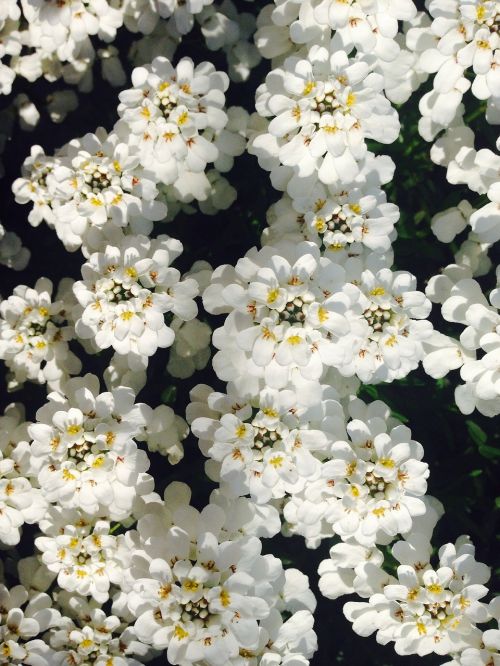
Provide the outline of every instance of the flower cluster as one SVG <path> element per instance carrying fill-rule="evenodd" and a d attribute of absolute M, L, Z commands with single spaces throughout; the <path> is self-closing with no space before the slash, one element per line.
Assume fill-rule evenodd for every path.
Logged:
<path fill-rule="evenodd" d="M 182 251 L 182 243 L 167 236 L 160 236 L 153 240 L 141 235 L 122 236 L 118 246 L 106 245 L 103 251 L 93 253 L 82 267 L 82 280 L 75 283 L 73 289 L 79 305 L 75 310 L 76 332 L 81 339 L 92 339 L 97 349 L 113 348 L 119 355 L 125 358 L 131 369 L 147 366 L 147 359 L 155 353 L 159 347 L 167 347 L 173 344 L 175 333 L 165 322 L 165 314 L 176 315 L 181 321 L 187 321 L 196 317 L 197 307 L 193 299 L 198 293 L 198 284 L 191 277 L 180 282 L 180 272 L 169 265 Z"/>
<path fill-rule="evenodd" d="M 20 547 L 0 570 L 0 666 L 139 666 L 157 658 L 177 666 L 308 666 L 318 647 L 313 618 L 316 602 L 305 573 L 288 567 L 262 541 L 278 535 L 300 537 L 311 550 L 328 540 L 330 555 L 319 564 L 319 590 L 327 599 L 356 595 L 343 608 L 356 633 L 393 646 L 397 654 L 451 658 L 447 666 L 492 666 L 498 661 L 500 602 L 487 600 L 490 569 L 475 559 L 475 549 L 467 535 L 434 551 L 431 536 L 445 508 L 426 492 L 431 471 L 421 444 L 385 401 L 356 397 L 361 384 L 374 396 L 382 384 L 401 381 L 420 366 L 435 380 L 457 369 L 463 381 L 454 394 L 462 414 L 500 415 L 500 270 L 491 284 L 489 250 L 500 238 L 500 143 L 486 147 L 466 124 L 485 112 L 489 124 L 500 124 L 499 6 L 494 0 L 431 0 L 420 13 L 411 0 L 275 0 L 260 8 L 227 0 L 4 0 L 0 9 L 0 94 L 10 95 L 17 77 L 64 81 L 42 102 L 51 120 L 58 123 L 78 107 L 78 96 L 63 83 L 92 91 L 93 62 L 101 61 L 101 79 L 120 89 L 116 122 L 68 141 L 49 155 L 35 141 L 12 188 L 16 203 L 29 205 L 28 220 L 34 228 L 44 221 L 76 259 L 76 281 L 63 277 L 55 294 L 52 280 L 40 277 L 33 288 L 20 283 L 0 302 L 0 358 L 5 363 L 9 391 L 34 381 L 44 396 L 9 405 L 0 417 L 0 548 Z M 453 262 L 428 279 L 424 293 L 393 248 L 401 215 L 389 186 L 397 168 L 390 156 L 374 152 L 399 140 L 401 106 L 430 74 L 435 74 L 420 102 L 419 131 L 451 184 L 466 185 L 476 196 L 430 214 L 428 224 L 439 241 L 453 244 Z M 279 199 L 256 206 L 269 225 L 259 232 L 261 247 L 253 247 L 232 264 L 209 264 L 231 254 L 232 230 L 206 248 L 191 219 L 184 245 L 160 226 L 179 229 L 188 214 L 212 215 L 231 206 L 239 193 L 225 176 L 244 152 L 267 173 Z M 189 430 L 198 439 L 207 477 L 217 486 L 207 498 L 177 480 L 169 466 L 180 462 Z M 28 93 L 9 99 L 2 117 L 1 151 L 14 131 L 33 130 L 43 116 Z M 265 58 L 271 69 L 256 88 L 255 112 L 231 105 L 230 82 L 253 82 L 250 72 Z M 0 264 L 23 271 L 31 254 L 18 236 L 0 226 Z M 174 52 L 192 30 L 192 42 L 224 56 L 197 60 Z M 213 344 L 214 382 L 187 387 L 185 380 L 208 364 Z M 128 65 L 117 32 L 122 26 L 141 37 L 129 40 Z M 191 387 L 185 420 L 174 410 Z M 442 306 L 435 330 L 430 321 L 432 302 Z M 186 450 L 187 464 L 195 466 L 196 446 Z M 139 398 L 159 392 L 157 403 L 135 402 Z M 249 179 L 248 187 L 258 199 L 262 185 Z M 35 552 L 21 558 L 29 538 Z M 468 112 L 470 100 L 488 100 Z M 255 231 L 262 220 L 247 219 Z"/>
<path fill-rule="evenodd" d="M 28 380 L 47 384 L 52 388 L 58 388 L 69 375 L 79 374 L 81 363 L 77 356 L 69 349 L 68 342 L 74 338 L 74 331 L 68 310 L 72 308 L 71 281 L 62 281 L 56 301 L 52 301 L 53 286 L 50 280 L 41 277 L 32 288 L 21 284 L 15 288 L 14 293 L 0 304 L 0 358 L 5 362 L 10 374 L 10 383 L 13 388 Z"/>

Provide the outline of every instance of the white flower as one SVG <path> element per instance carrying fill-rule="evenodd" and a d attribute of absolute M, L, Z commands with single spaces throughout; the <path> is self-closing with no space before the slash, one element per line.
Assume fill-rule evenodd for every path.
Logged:
<path fill-rule="evenodd" d="M 464 93 L 470 88 L 475 98 L 489 100 L 490 113 L 498 113 L 500 80 L 498 75 L 499 41 L 497 26 L 497 3 L 493 1 L 452 0 L 446 4 L 439 0 L 431 0 L 428 9 L 433 19 L 430 29 L 435 41 L 431 43 L 427 40 L 420 56 L 419 66 L 425 71 L 435 74 L 432 92 L 426 94 L 421 103 L 421 111 L 426 115 L 430 112 L 432 119 L 442 127 L 447 127 L 452 123 Z M 472 84 L 465 76 L 468 69 Z"/>
<path fill-rule="evenodd" d="M 455 653 L 466 647 L 468 638 L 476 632 L 476 623 L 488 620 L 487 607 L 479 601 L 488 592 L 484 585 L 489 578 L 489 568 L 474 560 L 474 548 L 467 537 L 462 537 L 454 544 L 447 544 L 439 549 L 439 566 L 434 570 L 429 563 L 430 546 L 426 556 L 423 548 L 413 549 L 404 542 L 397 542 L 393 548 L 393 554 L 401 564 L 397 570 L 397 579 L 383 587 L 382 593 L 376 593 L 366 602 L 348 602 L 343 611 L 352 623 L 355 633 L 366 636 L 377 630 L 377 641 L 383 643 L 394 641 L 397 655 L 416 654 L 422 656 L 434 652 L 441 655 Z"/>
<path fill-rule="evenodd" d="M 443 303 L 442 314 L 446 320 L 463 324 L 465 327 L 460 336 L 461 345 L 469 352 L 469 357 L 465 359 L 460 371 L 461 377 L 466 383 L 456 388 L 455 398 L 460 410 L 467 415 L 475 409 L 488 416 L 494 416 L 499 413 L 498 388 L 499 377 L 498 358 L 500 351 L 500 316 L 493 302 L 497 303 L 493 292 L 492 304 L 488 303 L 479 284 L 473 279 L 461 279 L 451 288 L 449 296 Z M 479 352 L 479 358 L 475 358 L 474 352 Z"/>
<path fill-rule="evenodd" d="M 74 336 L 74 329 L 70 322 L 69 314 L 74 302 L 71 292 L 71 281 L 66 280 L 61 282 L 57 300 L 52 301 L 53 284 L 46 278 L 40 278 L 32 288 L 21 284 L 14 289 L 14 293 L 0 304 L 0 356 L 5 362 L 11 374 L 11 386 L 14 387 L 28 380 L 42 384 L 47 383 L 49 387 L 57 389 L 62 381 L 71 374 L 77 374 L 82 366 L 79 360 L 69 349 L 68 343 Z"/>
<path fill-rule="evenodd" d="M 52 607 L 52 600 L 47 594 L 34 591 L 29 591 L 20 584 L 10 589 L 0 583 L 0 664 L 7 666 L 22 665 L 26 664 L 32 666 L 51 666 L 54 653 L 42 640 L 34 638 L 56 625 L 60 622 L 60 613 Z"/>
<path fill-rule="evenodd" d="M 173 25 L 175 30 L 183 36 L 192 29 L 194 22 L 194 15 L 198 14 L 202 11 L 204 7 L 211 4 L 214 0 L 159 0 L 157 10 L 162 18 L 168 18 Z"/>
<path fill-rule="evenodd" d="M 339 263 L 356 253 L 368 254 L 372 252 L 382 253 L 390 250 L 394 226 L 400 214 L 396 205 L 387 203 L 385 195 L 381 189 L 358 187 L 341 188 L 327 187 L 318 182 L 309 195 L 291 199 L 286 195 L 267 212 L 270 226 L 265 235 L 265 243 L 273 243 L 284 237 L 302 238 L 316 243 L 326 255 Z"/>
<path fill-rule="evenodd" d="M 297 245 L 285 241 L 278 246 L 266 246 L 259 251 L 251 250 L 237 264 L 233 275 L 224 266 L 214 272 L 213 283 L 204 293 L 204 305 L 211 312 L 231 311 L 223 328 L 234 328 L 236 345 L 248 356 L 248 363 L 255 365 L 270 387 L 283 388 L 290 379 L 290 373 L 297 370 L 304 379 L 315 381 L 320 378 L 324 366 L 340 365 L 343 353 L 336 343 L 351 330 L 345 313 L 349 306 L 349 296 L 344 296 L 345 274 L 342 268 L 328 259 L 320 257 L 319 248 L 314 243 L 304 242 Z M 221 349 L 213 361 L 226 353 L 224 346 L 219 347 L 218 330 L 214 334 L 214 344 Z"/>
<path fill-rule="evenodd" d="M 194 279 L 180 280 L 180 272 L 169 264 L 182 253 L 182 244 L 178 241 L 163 235 L 153 240 L 143 236 L 122 236 L 117 246 L 107 245 L 103 251 L 92 254 L 82 268 L 83 280 L 74 283 L 74 292 L 79 304 L 75 312 L 77 334 L 84 339 L 92 339 L 98 349 L 112 348 L 121 355 L 126 356 L 131 369 L 136 370 L 147 366 L 148 358 L 154 354 L 159 347 L 168 347 L 174 342 L 175 332 L 165 321 L 165 313 L 175 314 L 179 319 L 187 321 L 196 315 L 197 307 L 193 299 L 199 290 Z"/>
<path fill-rule="evenodd" d="M 182 442 L 187 436 L 189 431 L 187 424 L 180 416 L 176 415 L 172 409 L 166 405 L 161 405 L 152 410 L 148 409 L 144 412 L 145 422 L 144 433 L 139 439 L 143 438 L 146 440 L 148 449 L 152 452 L 158 452 L 167 457 L 171 464 L 176 464 L 183 458 L 184 454 Z"/>
<path fill-rule="evenodd" d="M 141 403 L 134 404 L 135 393 L 124 386 L 105 393 L 99 393 L 99 380 L 92 375 L 70 379 L 64 386 L 65 393 L 50 393 L 47 403 L 38 410 L 36 423 L 29 426 L 28 431 L 33 441 L 31 445 L 32 462 L 45 498 L 50 502 L 56 502 L 62 507 L 79 508 L 93 515 L 108 516 L 115 520 L 120 520 L 130 515 L 136 497 L 152 491 L 152 478 L 144 472 L 150 467 L 146 452 L 138 449 L 133 437 L 142 435 L 145 424 L 145 408 Z"/>
<path fill-rule="evenodd" d="M 131 627 L 125 626 L 122 620 L 115 615 L 108 615 L 93 601 L 88 602 L 77 595 L 70 595 L 62 591 L 58 596 L 58 600 L 69 617 L 62 617 L 58 627 L 51 630 L 48 635 L 48 640 L 52 648 L 56 650 L 53 659 L 54 666 L 64 666 L 69 663 L 78 664 L 86 664 L 90 658 L 95 666 L 141 666 L 142 662 L 133 657 L 146 657 L 149 648 L 138 641 Z"/>
<path fill-rule="evenodd" d="M 282 68 L 275 69 L 268 76 L 265 84 L 258 90 L 257 109 L 262 116 L 274 116 L 269 125 L 268 131 L 271 136 L 282 140 L 277 153 L 281 164 L 293 167 L 300 176 L 307 177 L 317 170 L 319 179 L 326 184 L 353 181 L 359 169 L 357 163 L 366 153 L 365 138 L 372 138 L 384 143 L 391 143 L 398 137 L 399 125 L 396 112 L 380 92 L 383 86 L 383 77 L 370 71 L 369 65 L 361 59 L 350 61 L 344 51 L 329 52 L 326 48 L 314 47 L 309 51 L 307 59 L 292 56 L 286 60 Z"/>
<path fill-rule="evenodd" d="M 177 483 L 166 489 L 165 505 L 155 505 L 151 513 L 145 515 L 139 520 L 136 535 L 131 537 L 136 545 L 136 556 L 129 571 L 128 608 L 137 618 L 134 627 L 138 639 L 159 649 L 166 649 L 168 661 L 173 664 L 188 664 L 202 661 L 212 666 L 223 663 L 250 665 L 264 653 L 297 653 L 307 659 L 297 663 L 307 663 L 316 646 L 309 611 L 298 611 L 289 632 L 283 630 L 275 648 L 269 641 L 272 627 L 277 625 L 273 635 L 279 634 L 280 612 L 308 605 L 307 591 L 289 581 L 288 587 L 280 561 L 271 555 L 262 556 L 259 538 L 243 536 L 234 540 L 226 540 L 222 528 L 226 520 L 224 510 L 212 503 L 199 512 L 188 505 L 190 494 L 188 488 Z"/>
<path fill-rule="evenodd" d="M 33 207 L 28 216 L 28 220 L 33 226 L 37 226 L 44 220 L 53 228 L 55 225 L 56 219 L 53 212 L 53 199 L 47 187 L 47 177 L 53 170 L 58 163 L 58 154 L 53 157 L 45 155 L 43 149 L 37 145 L 32 145 L 30 152 L 30 156 L 26 158 L 22 166 L 22 176 L 14 181 L 12 188 L 17 203 L 25 204 L 29 202 L 33 202 Z"/>
<path fill-rule="evenodd" d="M 352 538 L 356 542 L 368 547 L 387 541 L 387 537 L 393 537 L 397 534 L 411 532 L 412 518 L 425 513 L 425 505 L 420 498 L 427 492 L 428 465 L 422 462 L 423 446 L 411 439 L 411 431 L 403 425 L 397 426 L 386 433 L 377 434 L 372 440 L 364 440 L 366 429 L 364 423 L 353 420 L 347 426 L 348 434 L 353 433 L 354 440 L 351 444 L 347 442 L 335 442 L 331 448 L 331 459 L 323 464 L 321 473 L 323 478 L 331 483 L 334 500 L 330 502 L 324 516 L 326 522 L 331 523 L 333 531 L 344 539 Z"/>
<path fill-rule="evenodd" d="M 182 58 L 175 69 L 165 57 L 156 57 L 150 65 L 134 69 L 132 76 L 133 88 L 120 93 L 120 104 L 118 108 L 121 120 L 115 128 L 118 134 L 128 140 L 129 144 L 137 146 L 141 163 L 148 168 L 153 164 L 157 179 L 166 184 L 172 184 L 183 171 L 203 172 L 208 164 L 218 159 L 219 151 L 211 140 L 213 135 L 224 128 L 228 119 L 224 109 L 225 98 L 224 93 L 228 85 L 228 78 L 225 73 L 216 71 L 212 64 L 204 62 L 196 66 L 190 58 Z M 211 134 L 208 139 L 204 137 L 207 131 Z"/>
<path fill-rule="evenodd" d="M 31 466 L 28 430 L 28 423 L 24 421 L 24 409 L 21 405 L 11 404 L 6 409 L 0 420 L 0 543 L 9 546 L 16 545 L 20 539 L 20 529 L 23 523 L 33 524 L 37 522 L 44 516 L 47 506 L 46 502 L 39 488 Z"/>
<path fill-rule="evenodd" d="M 426 513 L 426 506 L 422 499 L 426 491 L 426 480 L 429 474 L 427 465 L 421 462 L 423 447 L 411 438 L 411 430 L 390 418 L 388 406 L 378 401 L 367 405 L 354 398 L 349 405 L 351 419 L 346 427 L 338 420 L 335 432 L 327 434 L 328 445 L 324 452 L 319 452 L 321 461 L 319 473 L 304 482 L 298 492 L 294 492 L 285 504 L 283 511 L 289 532 L 303 534 L 309 547 L 316 547 L 320 539 L 337 534 L 345 541 L 370 549 L 377 543 L 388 544 L 396 534 L 411 532 L 414 519 Z"/>
<path fill-rule="evenodd" d="M 2 224 L 0 224 L 0 264 L 8 267 L 14 270 L 24 270 L 30 258 L 31 254 L 29 250 L 22 246 L 22 241 L 16 233 L 10 231 L 6 231 Z"/>
<path fill-rule="evenodd" d="M 136 151 L 125 143 L 115 134 L 108 135 L 103 128 L 98 128 L 95 134 L 87 134 L 81 139 L 72 140 L 63 150 L 65 155 L 59 158 L 47 179 L 47 186 L 53 202 L 52 206 L 56 220 L 55 225 L 56 231 L 69 250 L 76 249 L 81 242 L 85 247 L 89 226 L 103 227 L 108 222 L 119 227 L 125 227 L 131 222 L 146 220 L 155 221 L 164 218 L 167 212 L 165 204 L 155 200 L 158 194 L 153 173 L 141 167 Z M 145 231 L 149 234 L 150 226 L 146 221 Z"/>
<path fill-rule="evenodd" d="M 323 399 L 316 405 L 310 407 L 303 405 L 294 390 L 281 391 L 265 388 L 253 399 L 249 401 L 238 395 L 229 395 L 213 392 L 206 397 L 208 409 L 221 415 L 215 419 L 203 417 L 194 419 L 191 430 L 200 440 L 200 447 L 205 455 L 211 459 L 207 464 L 207 474 L 227 487 L 236 497 L 248 494 L 259 504 L 267 503 L 273 498 L 280 498 L 302 488 L 306 480 L 319 474 L 320 462 L 315 453 L 324 454 L 328 446 L 329 437 L 335 437 L 331 430 L 340 425 L 343 434 L 344 409 L 334 400 L 335 392 L 323 387 Z"/>
<path fill-rule="evenodd" d="M 40 528 L 44 535 L 35 538 L 35 545 L 41 552 L 41 561 L 53 575 L 57 577 L 57 584 L 64 590 L 84 596 L 91 596 L 101 604 L 108 600 L 111 584 L 119 585 L 122 579 L 124 568 L 128 564 L 123 554 L 128 551 L 123 545 L 123 535 L 113 536 L 110 531 L 110 521 L 92 518 L 77 510 L 68 510 L 52 505 L 40 523 Z"/>

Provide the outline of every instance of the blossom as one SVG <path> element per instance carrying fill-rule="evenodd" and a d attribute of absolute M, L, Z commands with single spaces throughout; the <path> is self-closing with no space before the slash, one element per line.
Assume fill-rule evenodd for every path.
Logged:
<path fill-rule="evenodd" d="M 107 615 L 92 599 L 88 601 L 76 595 L 70 595 L 63 590 L 59 596 L 59 601 L 67 615 L 62 616 L 58 627 L 51 630 L 48 635 L 48 641 L 55 652 L 53 656 L 53 663 L 57 666 L 62 666 L 68 663 L 83 664 L 90 658 L 96 666 L 106 666 L 110 663 L 117 666 L 139 666 L 143 663 L 133 656 L 144 657 L 148 654 L 148 647 L 138 641 L 131 627 L 125 626 L 121 618 L 114 615 Z"/>
<path fill-rule="evenodd" d="M 484 585 L 489 578 L 489 568 L 474 560 L 474 547 L 466 537 L 460 537 L 456 543 L 443 545 L 439 551 L 439 565 L 434 569 L 427 558 L 421 559 L 422 549 L 412 549 L 412 543 L 397 542 L 393 548 L 393 555 L 401 563 L 397 570 L 397 579 L 384 587 L 382 593 L 373 594 L 367 602 L 350 602 L 345 605 L 344 612 L 353 625 L 354 632 L 365 636 L 377 630 L 377 641 L 385 643 L 394 640 L 396 652 L 401 655 L 416 654 L 423 656 L 433 652 L 442 655 L 458 652 L 467 646 L 468 636 L 476 632 L 476 623 L 486 621 L 488 617 L 486 606 L 480 600 L 488 592 Z"/>
<path fill-rule="evenodd" d="M 155 200 L 158 194 L 153 174 L 139 165 L 139 155 L 115 134 L 107 134 L 103 128 L 98 128 L 95 133 L 70 141 L 67 147 L 63 148 L 64 156 L 57 160 L 47 179 L 47 186 L 53 202 L 52 206 L 56 220 L 55 225 L 56 231 L 68 249 L 74 250 L 83 242 L 84 246 L 89 227 L 93 226 L 102 227 L 108 222 L 119 227 L 124 227 L 138 218 L 154 221 L 164 218 L 167 212 L 165 204 Z M 146 226 L 146 231 L 150 232 L 150 227 Z"/>
<path fill-rule="evenodd" d="M 498 303 L 494 291 L 490 297 L 491 305 L 487 300 L 477 282 L 471 278 L 459 280 L 451 289 L 448 298 L 443 302 L 442 313 L 445 320 L 463 324 L 465 327 L 460 336 L 460 342 L 469 353 L 460 370 L 461 377 L 466 383 L 456 388 L 455 397 L 457 404 L 462 412 L 468 414 L 477 408 L 480 412 L 490 416 L 498 415 L 498 366 L 497 359 L 500 347 Z M 479 358 L 474 358 L 474 353 L 479 354 Z"/>
<path fill-rule="evenodd" d="M 74 330 L 68 310 L 72 307 L 71 281 L 61 281 L 56 300 L 52 300 L 53 284 L 46 278 L 40 278 L 32 288 L 25 285 L 18 285 L 10 296 L 0 304 L 0 354 L 11 374 L 10 385 L 14 387 L 28 380 L 42 384 L 46 383 L 52 388 L 58 388 L 61 382 L 71 374 L 77 374 L 81 367 L 80 361 L 68 347 L 68 342 L 74 338 Z"/>
<path fill-rule="evenodd" d="M 68 509 L 79 508 L 92 515 L 108 516 L 115 520 L 120 520 L 130 515 L 137 497 L 152 491 L 152 479 L 146 472 L 150 465 L 146 453 L 138 448 L 134 436 L 142 436 L 145 425 L 145 407 L 140 403 L 134 404 L 135 394 L 130 388 L 120 387 L 108 392 L 100 393 L 98 378 L 90 374 L 80 378 L 73 378 L 64 385 L 64 393 L 53 392 L 49 394 L 47 403 L 37 411 L 37 421 L 27 428 L 32 441 L 31 448 L 32 463 L 46 499 Z"/>
<path fill-rule="evenodd" d="M 204 136 L 206 130 L 222 131 L 227 122 L 227 115 L 223 109 L 225 100 L 224 93 L 228 85 L 228 78 L 225 73 L 216 71 L 213 65 L 207 62 L 195 66 L 190 58 L 182 58 L 175 69 L 165 57 L 156 57 L 150 65 L 134 69 L 132 76 L 133 88 L 121 92 L 118 110 L 121 120 L 116 127 L 117 134 L 129 134 L 129 142 L 137 147 L 141 163 L 145 166 L 153 164 L 158 180 L 167 184 L 173 183 L 183 171 L 203 172 L 208 163 L 217 160 L 219 152 L 215 145 Z"/>
<path fill-rule="evenodd" d="M 22 245 L 22 241 L 16 233 L 10 231 L 6 231 L 2 224 L 0 224 L 0 263 L 14 270 L 23 270 L 28 263 L 31 254 L 29 250 Z"/>
<path fill-rule="evenodd" d="M 122 236 L 117 246 L 108 245 L 100 252 L 93 253 L 82 267 L 83 280 L 74 283 L 74 292 L 79 304 L 75 313 L 77 334 L 84 339 L 92 339 L 98 349 L 112 348 L 119 354 L 127 357 L 130 369 L 137 369 L 147 366 L 148 358 L 154 354 L 159 347 L 168 347 L 174 342 L 175 332 L 165 321 L 164 313 L 170 313 L 185 321 L 192 319 L 196 315 L 197 307 L 193 300 L 198 290 L 196 280 L 190 279 L 180 280 L 180 272 L 169 265 L 182 253 L 182 244 L 178 241 L 163 235 L 153 240 L 143 236 Z"/>
<path fill-rule="evenodd" d="M 209 410 L 216 413 L 219 418 L 198 417 L 191 423 L 192 431 L 200 440 L 201 449 L 211 460 L 207 462 L 207 473 L 236 496 L 248 494 L 259 504 L 294 493 L 297 488 L 302 488 L 307 479 L 318 475 L 320 470 L 320 458 L 328 447 L 329 437 L 335 436 L 326 428 L 333 429 L 339 423 L 343 426 L 344 415 L 342 407 L 334 398 L 336 393 L 323 387 L 323 398 L 318 405 L 308 407 L 302 404 L 294 390 L 277 390 L 265 388 L 252 400 L 246 400 L 241 396 L 211 392 L 206 399 Z"/>
<path fill-rule="evenodd" d="M 333 433 L 326 432 L 328 445 L 320 455 L 321 464 L 316 474 L 305 480 L 297 492 L 292 492 L 282 508 L 287 530 L 304 536 L 309 546 L 316 547 L 320 539 L 337 534 L 344 541 L 370 549 L 378 543 L 387 544 L 399 533 L 410 533 L 414 519 L 425 514 L 427 509 L 423 499 L 427 489 L 428 465 L 422 462 L 423 447 L 412 439 L 410 430 L 393 419 L 387 406 L 379 401 L 366 405 L 360 400 L 352 398 L 348 408 L 351 419 L 346 425 L 338 421 Z"/>
<path fill-rule="evenodd" d="M 355 184 L 351 187 L 343 188 L 327 187 L 318 182 L 313 190 L 305 196 L 291 199 L 287 194 L 278 203 L 273 205 L 268 213 L 269 227 L 265 234 L 265 243 L 273 243 L 284 237 L 302 239 L 316 243 L 327 256 L 340 263 L 357 254 L 367 255 L 373 252 L 380 254 L 389 251 L 394 234 L 394 226 L 400 214 L 394 204 L 387 203 L 385 195 L 381 189 L 360 187 Z"/>
<path fill-rule="evenodd" d="M 60 613 L 52 607 L 52 599 L 44 592 L 29 591 L 20 584 L 8 589 L 4 584 L 0 584 L 0 663 L 5 666 L 19 664 L 24 664 L 49 666 L 54 652 L 39 638 L 35 638 L 51 627 L 56 626 L 60 619 Z"/>
<path fill-rule="evenodd" d="M 0 543 L 9 546 L 16 545 L 20 539 L 20 528 L 25 523 L 33 524 L 37 522 L 44 516 L 47 506 L 32 469 L 30 462 L 29 438 L 27 429 L 29 424 L 24 420 L 24 409 L 22 405 L 16 404 L 10 404 L 6 409 L 0 419 Z"/>
<path fill-rule="evenodd" d="M 392 143 L 399 133 L 399 122 L 395 111 L 387 100 L 380 92 L 383 86 L 383 77 L 370 71 L 369 65 L 361 59 L 350 60 L 344 51 L 329 51 L 325 48 L 315 46 L 310 49 L 307 59 L 291 56 L 285 60 L 283 66 L 272 71 L 258 92 L 257 109 L 262 116 L 273 117 L 267 131 L 273 137 L 284 140 L 277 151 L 280 163 L 294 168 L 301 177 L 308 177 L 316 170 L 322 183 L 331 184 L 338 180 L 345 182 L 354 179 L 358 171 L 357 163 L 366 153 L 365 138 L 372 138 L 384 143 Z"/>
<path fill-rule="evenodd" d="M 121 581 L 125 562 L 122 554 L 117 554 L 124 536 L 115 536 L 110 533 L 110 521 L 94 519 L 79 511 L 50 507 L 40 524 L 40 528 L 44 535 L 35 539 L 35 545 L 41 552 L 41 560 L 52 574 L 57 575 L 57 583 L 62 589 L 84 596 L 90 595 L 102 604 L 109 598 L 109 589 L 112 584 L 118 585 Z"/>
<path fill-rule="evenodd" d="M 207 664 L 234 663 L 251 664 L 253 660 L 267 654 L 295 653 L 305 664 L 316 648 L 307 596 L 301 590 L 297 601 L 293 592 L 289 601 L 283 604 L 280 595 L 286 588 L 286 577 L 279 560 L 271 555 L 262 556 L 259 538 L 243 536 L 234 540 L 226 540 L 222 528 L 225 522 L 224 510 L 215 505 L 208 505 L 200 512 L 189 506 L 189 490 L 180 484 L 167 488 L 164 505 L 159 505 L 139 520 L 136 535 L 131 536 L 136 544 L 137 554 L 129 573 L 131 587 L 127 601 L 129 609 L 137 618 L 134 629 L 140 641 L 165 650 L 169 662 L 175 664 L 195 663 L 202 658 Z M 292 610 L 296 635 L 281 628 L 281 639 L 274 648 L 269 638 L 280 633 L 281 614 L 288 607 Z M 303 610 L 294 612 L 297 602 Z"/>

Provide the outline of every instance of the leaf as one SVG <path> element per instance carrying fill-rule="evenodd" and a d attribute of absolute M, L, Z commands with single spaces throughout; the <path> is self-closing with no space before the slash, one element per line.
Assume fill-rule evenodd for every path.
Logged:
<path fill-rule="evenodd" d="M 487 436 L 480 426 L 470 419 L 466 420 L 466 424 L 468 431 L 469 435 L 475 444 L 479 447 L 485 444 L 487 440 Z"/>
<path fill-rule="evenodd" d="M 500 458 L 500 449 L 492 446 L 486 445 L 480 445 L 478 450 L 481 455 L 486 458 L 493 460 Z"/>
<path fill-rule="evenodd" d="M 177 387 L 174 385 L 170 385 L 163 391 L 161 395 L 161 399 L 162 403 L 172 406 L 175 403 L 177 395 Z"/>

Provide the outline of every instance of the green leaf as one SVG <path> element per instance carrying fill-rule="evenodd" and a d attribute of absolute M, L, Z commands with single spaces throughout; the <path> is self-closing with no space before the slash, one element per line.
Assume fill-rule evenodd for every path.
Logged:
<path fill-rule="evenodd" d="M 470 420 L 466 420 L 466 424 L 468 431 L 469 435 L 476 445 L 480 447 L 485 444 L 487 440 L 487 436 L 480 426 L 477 425 L 474 421 Z"/>
<path fill-rule="evenodd" d="M 486 458 L 494 460 L 500 458 L 500 449 L 487 445 L 480 445 L 478 450 L 481 455 Z"/>
<path fill-rule="evenodd" d="M 161 394 L 161 399 L 162 403 L 169 405 L 173 405 L 175 403 L 177 395 L 177 387 L 174 385 L 169 385 Z"/>

